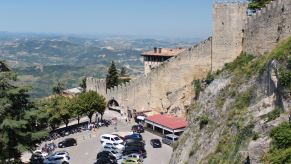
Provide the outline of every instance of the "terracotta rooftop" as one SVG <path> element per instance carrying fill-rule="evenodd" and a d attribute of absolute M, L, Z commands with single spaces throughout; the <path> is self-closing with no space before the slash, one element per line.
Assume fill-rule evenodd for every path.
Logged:
<path fill-rule="evenodd" d="M 185 50 L 186 49 L 180 48 L 154 48 L 154 50 L 149 51 L 142 53 L 142 56 L 168 56 L 170 57 L 175 56 Z"/>
<path fill-rule="evenodd" d="M 145 119 L 155 123 L 171 129 L 179 129 L 187 127 L 188 123 L 187 123 L 186 119 L 180 117 L 176 117 L 168 114 L 156 114 L 148 117 Z"/>

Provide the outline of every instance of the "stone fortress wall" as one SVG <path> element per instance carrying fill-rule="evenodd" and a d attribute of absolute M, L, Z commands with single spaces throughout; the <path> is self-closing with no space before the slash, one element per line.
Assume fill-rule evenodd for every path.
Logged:
<path fill-rule="evenodd" d="M 285 39 L 291 35 L 291 0 L 274 0 L 264 8 L 252 16 L 248 17 L 246 22 L 244 31 L 243 50 L 251 54 L 263 54 L 272 50 L 277 44 L 280 40 Z"/>
<path fill-rule="evenodd" d="M 232 61 L 243 51 L 253 54 L 262 54 L 272 49 L 280 40 L 284 39 L 290 35 L 291 9 L 291 0 L 277 0 L 272 2 L 266 8 L 251 16 L 247 16 L 247 3 L 241 2 L 215 3 L 213 6 L 213 36 L 202 42 L 186 50 L 175 57 L 169 59 L 148 74 L 128 83 L 112 88 L 106 91 L 105 80 L 100 80 L 90 77 L 87 78 L 87 90 L 93 90 L 105 96 L 107 100 L 114 99 L 122 106 L 131 109 L 136 109 L 137 111 L 152 110 L 168 112 L 178 107 L 180 112 L 179 115 L 183 115 L 185 111 L 184 106 L 190 104 L 193 93 L 189 94 L 194 87 L 190 85 L 193 80 L 205 77 L 208 71 L 214 71 L 223 67 L 224 64 Z M 183 100 L 185 103 L 174 103 Z"/>

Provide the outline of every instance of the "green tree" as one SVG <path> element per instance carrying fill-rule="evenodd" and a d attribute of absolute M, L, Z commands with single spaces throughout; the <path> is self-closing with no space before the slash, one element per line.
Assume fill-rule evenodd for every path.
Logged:
<path fill-rule="evenodd" d="M 85 92 L 79 95 L 78 97 L 79 101 L 81 108 L 83 111 L 88 117 L 91 123 L 92 119 L 92 117 L 95 112 L 97 112 L 101 114 L 101 116 L 103 116 L 106 106 L 106 102 L 104 97 L 100 95 L 97 92 L 91 91 L 87 92 Z"/>
<path fill-rule="evenodd" d="M 266 4 L 270 3 L 272 0 L 247 0 L 250 2 L 248 8 L 253 10 L 260 9 L 266 6 Z"/>
<path fill-rule="evenodd" d="M 56 112 L 59 112 L 60 117 L 65 124 L 67 128 L 67 126 L 68 126 L 70 118 L 74 115 L 70 112 L 70 103 L 71 103 L 69 99 L 69 98 L 61 96 L 59 97 L 58 98 L 58 111 Z"/>
<path fill-rule="evenodd" d="M 118 80 L 119 82 L 118 77 L 119 79 L 118 74 L 118 72 L 116 68 L 115 63 L 112 61 L 111 65 L 108 70 L 108 72 L 106 78 L 106 88 L 108 88 L 108 89 L 118 85 Z"/>
<path fill-rule="evenodd" d="M 78 122 L 78 124 L 79 124 L 81 116 L 84 115 L 85 110 L 82 107 L 82 103 L 80 99 L 81 98 L 75 97 L 72 99 L 71 99 L 69 107 L 69 111 L 71 112 L 73 117 L 77 117 L 76 118 Z"/>
<path fill-rule="evenodd" d="M 84 89 L 82 90 L 85 91 L 87 86 L 86 85 L 86 77 L 84 77 L 84 79 L 83 77 L 79 86 Z"/>
<path fill-rule="evenodd" d="M 120 84 L 125 83 L 130 81 L 131 79 L 128 74 L 127 75 L 126 68 L 124 67 L 122 67 L 120 72 L 118 80 L 118 84 Z"/>
<path fill-rule="evenodd" d="M 7 65 L 2 61 L 0 61 L 0 137 L 0 163 L 7 160 L 14 159 L 17 163 L 19 160 L 22 152 L 28 150 L 43 137 L 47 133 L 44 131 L 39 131 L 43 129 L 37 127 L 37 125 L 32 116 L 33 113 L 37 113 L 37 109 L 35 108 L 33 103 L 29 101 L 29 95 L 27 94 L 28 88 L 15 86 L 15 83 L 17 79 L 15 73 L 11 72 Z"/>
<path fill-rule="evenodd" d="M 58 82 L 57 85 L 52 88 L 52 93 L 55 94 L 59 95 L 63 92 L 65 88 L 63 83 L 62 82 Z"/>

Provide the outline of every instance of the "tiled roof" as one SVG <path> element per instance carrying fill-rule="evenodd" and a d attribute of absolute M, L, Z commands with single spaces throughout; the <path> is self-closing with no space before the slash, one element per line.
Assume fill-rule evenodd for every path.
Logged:
<path fill-rule="evenodd" d="M 180 53 L 186 49 L 180 48 L 162 48 L 160 53 L 158 48 L 156 51 L 156 52 L 153 50 L 142 53 L 142 56 L 169 56 L 169 57 L 178 55 Z"/>
<path fill-rule="evenodd" d="M 148 120 L 155 123 L 171 129 L 178 129 L 187 127 L 188 123 L 187 123 L 186 119 L 178 117 L 173 116 L 168 114 L 155 114 L 157 115 L 153 115 L 145 118 Z"/>

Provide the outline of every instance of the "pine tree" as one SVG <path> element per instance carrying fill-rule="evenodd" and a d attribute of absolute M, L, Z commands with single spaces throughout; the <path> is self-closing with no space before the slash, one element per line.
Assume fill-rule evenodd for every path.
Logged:
<path fill-rule="evenodd" d="M 46 131 L 38 127 L 36 121 L 35 117 L 38 110 L 34 108 L 34 104 L 29 101 L 29 95 L 27 94 L 28 88 L 20 87 L 14 85 L 16 80 L 16 76 L 7 66 L 4 62 L 0 61 L 0 137 L 0 163 L 3 163 L 3 161 L 8 160 L 8 161 L 13 158 L 16 162 L 20 160 L 21 152 L 28 150 L 37 142 L 39 142 L 39 139 L 47 135 Z"/>
<path fill-rule="evenodd" d="M 115 63 L 112 61 L 111 65 L 108 70 L 108 72 L 106 78 L 106 88 L 108 88 L 108 89 L 118 85 L 118 72 L 116 68 Z"/>

